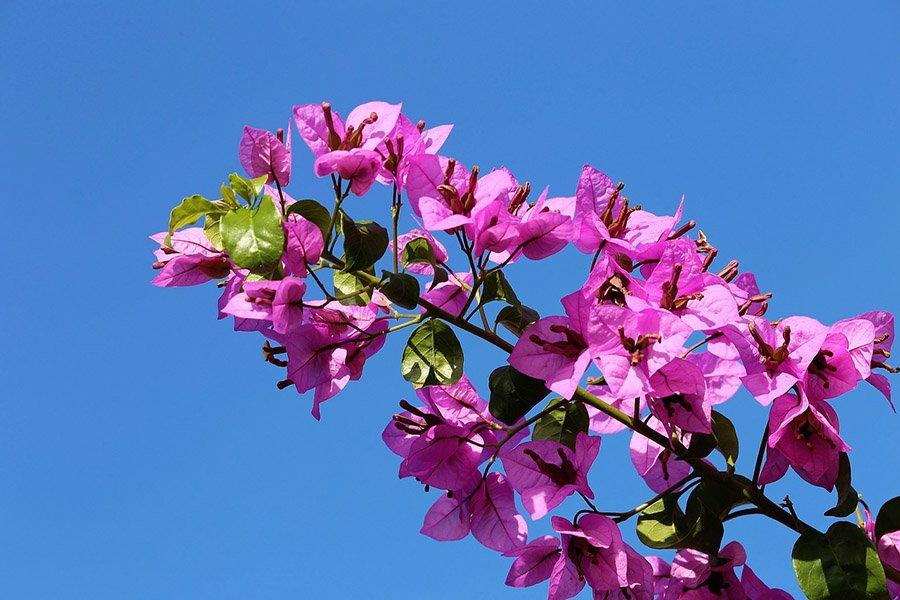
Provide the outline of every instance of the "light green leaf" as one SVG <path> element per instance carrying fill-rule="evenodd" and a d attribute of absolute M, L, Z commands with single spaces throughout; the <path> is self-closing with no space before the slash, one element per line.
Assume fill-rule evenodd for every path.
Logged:
<path fill-rule="evenodd" d="M 368 282 L 360 278 L 352 272 L 333 270 L 333 277 L 335 295 L 340 296 L 348 295 L 369 286 Z M 348 298 L 341 299 L 339 303 L 350 306 L 366 306 L 371 300 L 371 292 L 367 292 Z M 374 275 L 374 269 L 364 270 L 364 272 Z"/>
<path fill-rule="evenodd" d="M 636 528 L 638 537 L 642 543 L 651 548 L 662 549 L 681 548 L 690 532 L 686 531 L 685 516 L 677 501 L 681 494 L 677 492 L 664 496 L 649 506 L 638 516 Z"/>
<path fill-rule="evenodd" d="M 204 233 L 215 249 L 222 250 L 224 249 L 220 227 L 221 219 L 224 213 L 211 213 L 206 216 L 204 226 Z"/>
<path fill-rule="evenodd" d="M 216 212 L 222 212 L 221 208 L 209 200 L 199 195 L 193 195 L 183 199 L 181 203 L 171 211 L 170 215 L 168 233 L 165 239 L 165 245 L 171 245 L 171 235 L 177 230 L 185 226 L 195 224 L 199 219 L 205 215 Z"/>
<path fill-rule="evenodd" d="M 284 236 L 280 214 L 271 197 L 265 195 L 256 208 L 243 207 L 229 211 L 221 219 L 220 228 L 224 247 L 233 261 L 240 267 L 252 270 L 257 270 L 275 265 L 281 257 L 284 244 Z"/>
<path fill-rule="evenodd" d="M 236 173 L 229 174 L 229 182 L 234 192 L 239 196 L 249 203 L 253 202 L 262 192 L 268 177 L 265 175 L 254 179 L 250 179 L 243 177 Z"/>

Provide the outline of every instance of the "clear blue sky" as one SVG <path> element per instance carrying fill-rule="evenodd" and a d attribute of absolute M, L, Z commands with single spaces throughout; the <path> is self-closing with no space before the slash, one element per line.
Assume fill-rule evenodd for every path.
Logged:
<path fill-rule="evenodd" d="M 164 228 L 169 208 L 193 192 L 215 197 L 220 181 L 238 167 L 237 146 L 243 124 L 272 129 L 287 124 L 292 105 L 329 99 L 342 111 L 372 98 L 403 102 L 413 116 L 457 125 L 445 150 L 469 164 L 508 166 L 521 179 L 571 195 L 582 163 L 589 162 L 627 184 L 629 196 L 655 212 L 669 212 L 685 193 L 687 216 L 698 220 L 724 258 L 737 257 L 776 296 L 769 315 L 809 314 L 827 323 L 877 307 L 900 313 L 897 263 L 900 178 L 900 6 L 893 0 L 862 2 L 654 2 L 506 3 L 270 2 L 253 7 L 227 3 L 0 2 L 0 71 L 7 289 L 3 295 L 0 415 L 0 598 L 242 598 L 377 599 L 544 598 L 545 585 L 519 592 L 502 585 L 509 562 L 471 540 L 440 544 L 417 534 L 424 511 L 437 496 L 395 476 L 399 460 L 382 445 L 380 433 L 400 398 L 413 396 L 397 369 L 402 339 L 393 340 L 367 369 L 366 379 L 324 406 L 320 424 L 309 417 L 310 399 L 273 387 L 280 374 L 260 361 L 259 340 L 215 321 L 215 288 L 153 289 L 149 234 Z M 873 505 L 900 493 L 899 416 L 868 386 L 836 402 L 854 462 L 854 484 Z M 770 583 L 796 590 L 789 560 L 791 532 L 756 516 L 735 520 L 727 535 L 746 542 L 751 564 Z M 606 437 L 592 483 L 601 503 L 624 511 L 647 496 L 626 458 L 627 437 Z M 586 267 L 576 252 L 538 269 L 510 274 L 522 297 L 549 312 L 559 296 L 580 284 Z M 748 470 L 766 411 L 742 394 L 723 409 L 742 427 L 744 470 Z M 802 517 L 817 524 L 832 498 L 789 477 L 771 489 L 774 496 L 790 493 Z M 296 149 L 293 195 L 326 197 L 303 146 Z M 471 341 L 468 373 L 486 393 L 485 376 L 503 358 Z M 350 203 L 355 214 L 386 217 L 387 195 Z"/>

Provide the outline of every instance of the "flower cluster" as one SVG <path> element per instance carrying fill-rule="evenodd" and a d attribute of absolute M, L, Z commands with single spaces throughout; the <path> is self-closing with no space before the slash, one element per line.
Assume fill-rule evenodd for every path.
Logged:
<path fill-rule="evenodd" d="M 172 210 L 168 230 L 154 235 L 158 287 L 176 287 L 219 281 L 219 319 L 233 318 L 234 330 L 262 333 L 266 361 L 286 371 L 278 386 L 312 393 L 313 415 L 320 419 L 320 404 L 362 376 L 366 361 L 382 348 L 387 335 L 414 326 L 402 355 L 401 374 L 414 386 L 419 405 L 404 401 L 383 432 L 384 443 L 402 459 L 399 475 L 444 492 L 426 513 L 422 533 L 442 542 L 472 536 L 484 546 L 514 560 L 506 584 L 521 588 L 549 580 L 548 599 L 563 600 L 589 586 L 596 599 L 790 598 L 786 592 L 767 588 L 746 564 L 746 552 L 737 541 L 722 546 L 725 521 L 746 514 L 764 514 L 798 531 L 803 547 L 816 547 L 811 534 L 877 546 L 889 580 L 900 580 L 895 529 L 876 537 L 874 527 L 821 534 L 799 519 L 788 499 L 782 507 L 769 500 L 762 489 L 792 470 L 806 482 L 839 494 L 831 516 L 850 516 L 859 497 L 850 484 L 849 446 L 841 436 L 835 402 L 865 380 L 891 399 L 887 362 L 894 336 L 893 316 L 880 310 L 826 325 L 803 315 L 769 320 L 770 293 L 761 293 L 754 273 L 740 270 L 737 260 L 715 267 L 718 251 L 692 221 L 682 222 L 683 199 L 672 215 L 656 215 L 629 201 L 622 185 L 588 164 L 583 167 L 573 196 L 550 197 L 546 188 L 538 195 L 503 166 L 488 171 L 439 154 L 453 126 L 428 127 L 408 117 L 399 104 L 368 102 L 342 116 L 327 103 L 296 106 L 288 129 L 273 132 L 246 127 L 239 143 L 239 159 L 249 178 L 232 173 L 216 201 L 193 195 Z M 588 257 L 584 280 L 561 300 L 561 314 L 541 316 L 519 299 L 503 270 L 514 261 L 547 259 L 570 245 Z M 630 429 L 632 463 L 655 496 L 634 510 L 618 513 L 598 509 L 588 476 L 604 436 Z M 770 413 L 752 478 L 736 475 L 738 448 L 734 425 L 718 409 L 743 388 Z M 293 130 L 314 154 L 314 174 L 332 179 L 333 207 L 290 197 Z M 454 331 L 466 331 L 510 353 L 507 364 L 498 366 L 488 381 L 489 398 L 482 397 L 464 372 L 462 347 Z M 376 182 L 391 189 L 391 229 L 349 216 L 347 198 L 371 194 Z M 637 516 L 638 538 L 651 548 L 676 550 L 672 562 L 642 554 L 623 540 L 620 523 Z M 531 539 L 520 505 L 533 522 L 548 516 L 554 534 Z M 554 513 L 573 495 L 583 499 L 584 508 L 568 518 Z M 416 226 L 401 234 L 399 227 L 405 199 Z M 454 268 L 446 245 L 458 245 L 463 260 Z"/>

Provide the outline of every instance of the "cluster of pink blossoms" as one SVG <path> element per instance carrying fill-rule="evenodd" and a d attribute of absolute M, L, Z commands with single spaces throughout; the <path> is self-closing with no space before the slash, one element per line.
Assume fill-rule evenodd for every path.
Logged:
<path fill-rule="evenodd" d="M 504 167 L 485 172 L 438 153 L 453 126 L 427 127 L 404 116 L 399 105 L 371 101 L 352 110 L 345 120 L 326 103 L 294 107 L 292 123 L 315 157 L 314 174 L 332 179 L 336 198 L 332 211 L 310 200 L 296 202 L 285 190 L 292 177 L 291 127 L 277 133 L 246 127 L 239 146 L 240 160 L 250 179 L 234 175 L 218 201 L 189 197 L 172 214 L 169 231 L 156 234 L 156 286 L 172 287 L 220 280 L 219 318 L 233 317 L 235 330 L 263 333 L 265 360 L 287 370 L 279 386 L 313 393 L 313 416 L 320 418 L 320 404 L 362 376 L 365 361 L 381 349 L 388 334 L 418 324 L 403 355 L 403 375 L 417 387 L 418 407 L 404 400 L 382 435 L 387 446 L 402 458 L 399 474 L 445 492 L 426 513 L 422 533 L 438 540 L 458 540 L 470 534 L 483 545 L 514 559 L 506 583 L 521 588 L 549 580 L 549 600 L 572 598 L 587 585 L 596 598 L 770 599 L 791 597 L 762 583 L 748 566 L 742 545 L 689 536 L 653 547 L 678 549 L 672 562 L 642 555 L 623 540 L 618 524 L 633 515 L 598 511 L 587 477 L 605 435 L 632 428 L 631 459 L 647 486 L 684 519 L 701 519 L 676 503 L 695 483 L 734 477 L 734 455 L 722 472 L 706 457 L 716 447 L 727 457 L 725 417 L 713 410 L 743 387 L 769 412 L 767 439 L 753 478 L 737 483 L 756 493 L 792 469 L 811 485 L 847 492 L 841 479 L 849 446 L 841 437 L 837 413 L 830 403 L 865 380 L 890 399 L 887 360 L 894 335 L 893 315 L 878 310 L 829 325 L 801 315 L 771 321 L 766 316 L 770 294 L 761 293 L 753 273 L 740 272 L 736 260 L 714 269 L 717 251 L 691 221 L 682 225 L 682 205 L 670 216 L 658 216 L 628 202 L 622 186 L 591 166 L 584 166 L 574 196 L 549 198 L 546 188 L 537 198 Z M 562 251 L 570 242 L 592 260 L 583 285 L 561 299 L 562 315 L 540 317 L 519 301 L 501 269 L 519 259 L 541 260 Z M 490 403 L 463 373 L 455 326 L 511 351 L 507 365 L 492 374 Z M 343 204 L 350 194 L 368 195 L 376 182 L 392 188 L 393 236 L 376 223 L 351 220 Z M 570 518 L 551 516 L 553 534 L 530 540 L 516 498 L 532 520 L 543 519 L 574 494 L 587 506 Z M 891 532 L 878 539 L 869 531 L 886 567 L 900 570 L 899 538 Z M 419 227 L 399 235 L 396 226 L 405 195 Z M 503 304 L 495 319 L 515 336 L 510 343 L 489 324 L 488 301 Z M 440 238 L 457 244 L 467 261 L 457 270 Z M 715 517 L 720 524 L 743 499 L 726 503 Z M 393 256 L 393 267 L 376 272 L 377 260 Z M 555 397 L 543 410 L 530 412 L 551 391 Z M 343 255 L 336 254 L 337 239 L 343 238 Z M 320 277 L 332 270 L 333 284 Z M 406 315 L 396 307 L 419 308 Z M 758 498 L 760 511 L 772 509 Z"/>

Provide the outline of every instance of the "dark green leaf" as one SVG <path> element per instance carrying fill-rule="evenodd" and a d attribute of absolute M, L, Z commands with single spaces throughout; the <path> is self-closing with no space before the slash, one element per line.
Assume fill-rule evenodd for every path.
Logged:
<path fill-rule="evenodd" d="M 437 267 L 436 260 L 433 248 L 427 238 L 414 238 L 407 243 L 403 251 L 401 258 L 401 264 L 404 269 L 411 264 L 429 264 L 433 267 Z"/>
<path fill-rule="evenodd" d="M 529 326 L 540 318 L 539 314 L 534 310 L 522 304 L 513 306 L 507 306 L 501 309 L 496 318 L 495 330 L 497 325 L 501 325 L 515 335 L 520 336 Z"/>
<path fill-rule="evenodd" d="M 717 449 L 724 457 L 728 466 L 729 470 L 733 470 L 739 454 L 739 440 L 733 423 L 726 417 L 722 414 L 716 411 L 712 411 L 713 429 L 717 442 Z"/>
<path fill-rule="evenodd" d="M 698 484 L 691 492 L 686 505 L 686 519 L 692 529 L 685 543 L 686 546 L 700 550 L 708 554 L 714 554 L 718 552 L 724 532 L 722 521 L 729 511 L 736 507 L 747 503 L 746 499 L 736 490 L 724 484 L 707 479 Z M 749 479 L 738 477 L 743 482 L 749 485 Z"/>
<path fill-rule="evenodd" d="M 684 454 L 684 458 L 703 458 L 709 455 L 716 448 L 717 440 L 714 433 L 700 433 L 696 432 L 691 434 L 691 440 L 687 450 Z"/>
<path fill-rule="evenodd" d="M 700 505 L 697 511 L 688 515 L 687 520 L 690 524 L 690 529 L 681 544 L 682 547 L 692 548 L 711 555 L 718 554 L 724 534 L 724 527 L 721 519 L 710 511 L 707 507 Z"/>
<path fill-rule="evenodd" d="M 851 467 L 849 458 L 846 452 L 841 452 L 839 456 L 839 470 L 835 486 L 838 496 L 837 505 L 823 513 L 827 516 L 840 517 L 846 517 L 853 513 L 856 509 L 859 501 L 859 497 L 858 493 L 851 484 Z"/>
<path fill-rule="evenodd" d="M 549 390 L 545 387 L 544 382 L 521 373 L 510 366 L 506 365 L 495 369 L 489 377 L 490 399 L 489 409 L 492 415 L 504 423 L 512 426 L 523 417 L 539 402 L 549 394 Z"/>
<path fill-rule="evenodd" d="M 489 272 L 485 279 L 481 291 L 481 298 L 479 302 L 479 307 L 493 301 L 502 301 L 514 306 L 521 304 L 516 295 L 501 269 Z"/>
<path fill-rule="evenodd" d="M 875 548 L 863 530 L 849 522 L 842 521 L 833 524 L 825 534 L 814 531 L 807 531 L 800 536 L 793 548 L 792 555 L 794 568 L 800 587 L 810 600 L 888 600 L 885 576 Z"/>
<path fill-rule="evenodd" d="M 400 262 L 403 269 L 405 269 L 412 264 L 427 264 L 431 266 L 434 273 L 432 282 L 427 289 L 431 290 L 438 284 L 448 280 L 448 275 L 446 271 L 437 264 L 434 251 L 432 246 L 428 239 L 424 238 L 414 238 L 407 243 L 402 253 Z"/>
<path fill-rule="evenodd" d="M 885 503 L 878 512 L 875 525 L 875 532 L 877 539 L 887 533 L 900 530 L 900 497 L 895 497 Z"/>
<path fill-rule="evenodd" d="M 344 252 L 345 270 L 351 271 L 365 269 L 374 265 L 383 255 L 388 247 L 389 239 L 387 230 L 376 223 L 368 221 L 353 222 L 345 218 L 342 222 L 342 228 L 344 239 Z"/>
<path fill-rule="evenodd" d="M 221 208 L 209 200 L 199 195 L 193 195 L 183 199 L 181 203 L 171 211 L 170 215 L 168 233 L 165 240 L 165 245 L 171 245 L 171 235 L 177 230 L 187 225 L 192 225 L 205 215 L 216 212 L 222 212 Z"/>
<path fill-rule="evenodd" d="M 368 281 L 362 279 L 352 272 L 333 270 L 334 291 L 336 296 L 346 296 L 358 291 L 369 286 Z M 367 292 L 347 298 L 341 299 L 339 303 L 350 306 L 366 306 L 371 300 L 371 292 Z M 374 276 L 374 269 L 370 269 L 363 271 Z"/>
<path fill-rule="evenodd" d="M 576 437 L 579 432 L 587 433 L 590 420 L 586 407 L 581 403 L 568 403 L 544 415 L 535 423 L 532 435 L 532 440 L 551 440 L 562 444 L 574 450 Z M 566 401 L 558 398 L 550 401 L 547 406 L 558 405 Z"/>
<path fill-rule="evenodd" d="M 399 306 L 406 309 L 414 309 L 418 304 L 418 300 L 420 292 L 419 282 L 411 275 L 404 273 L 392 273 L 387 283 L 381 287 L 381 291 L 393 302 Z"/>
<path fill-rule="evenodd" d="M 435 267 L 432 282 L 428 287 L 429 291 L 439 284 L 445 282 L 449 280 L 449 275 L 446 270 L 441 267 Z"/>
<path fill-rule="evenodd" d="M 265 195 L 256 208 L 243 207 L 229 211 L 222 217 L 220 226 L 223 244 L 230 257 L 238 266 L 252 270 L 258 270 L 275 265 L 283 254 L 284 236 L 280 214 L 271 197 Z"/>
<path fill-rule="evenodd" d="M 401 368 L 404 378 L 418 388 L 430 385 L 451 385 L 457 382 L 463 374 L 463 352 L 457 337 L 449 326 L 437 319 L 430 319 L 415 329 L 408 340 L 403 352 Z"/>
<path fill-rule="evenodd" d="M 679 492 L 665 496 L 648 507 L 638 516 L 637 525 L 637 534 L 641 542 L 650 548 L 659 549 L 682 548 L 689 533 L 686 529 L 685 516 L 677 501 L 680 496 Z"/>
<path fill-rule="evenodd" d="M 310 199 L 303 199 L 295 202 L 287 207 L 286 214 L 297 214 L 318 226 L 322 233 L 323 239 L 327 234 L 331 221 L 331 216 L 328 210 L 323 206 L 314 200 Z"/>

